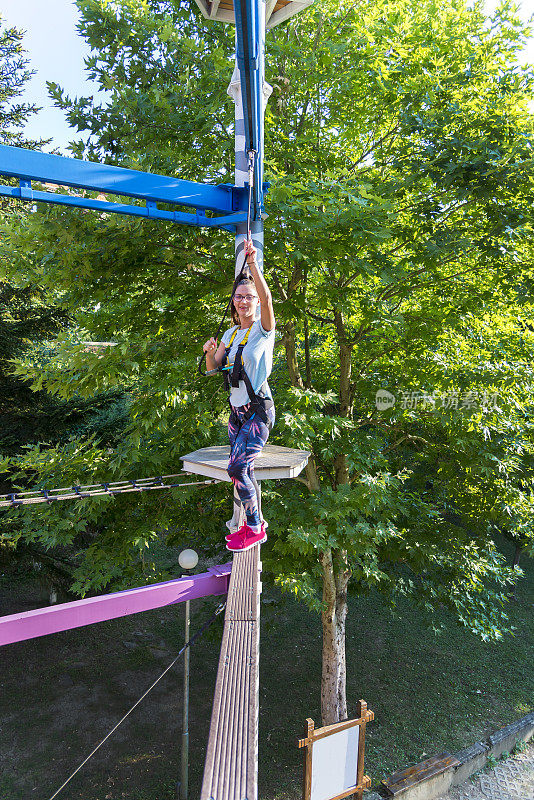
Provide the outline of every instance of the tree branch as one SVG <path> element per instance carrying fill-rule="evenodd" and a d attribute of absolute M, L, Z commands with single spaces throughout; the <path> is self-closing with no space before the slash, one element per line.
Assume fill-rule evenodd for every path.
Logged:
<path fill-rule="evenodd" d="M 389 300 L 397 294 L 401 287 L 406 284 L 415 277 L 420 275 L 429 270 L 434 266 L 438 267 L 443 266 L 458 260 L 477 248 L 475 244 L 458 255 L 452 256 L 434 265 L 426 265 L 417 270 L 413 271 L 397 282 L 394 286 L 386 287 L 382 292 L 377 295 L 377 301 Z M 434 281 L 434 283 L 450 279 L 451 276 Z M 469 269 L 465 272 L 473 272 L 478 271 L 475 269 Z"/>
<path fill-rule="evenodd" d="M 381 137 L 377 140 L 355 161 L 351 162 L 350 169 L 354 171 L 361 162 L 366 158 L 378 147 L 382 144 L 400 128 L 400 122 L 397 122 L 394 126 Z"/>
<path fill-rule="evenodd" d="M 279 279 L 278 275 L 275 270 L 272 274 L 273 283 L 275 284 L 278 290 L 283 302 L 287 301 L 288 296 L 281 283 Z"/>
<path fill-rule="evenodd" d="M 335 318 L 324 317 L 316 313 L 311 311 L 309 308 L 305 308 L 305 313 L 317 321 L 332 325 L 335 325 Z"/>
<path fill-rule="evenodd" d="M 430 447 L 430 443 L 422 437 L 407 434 L 396 442 L 389 446 L 386 450 L 382 451 L 382 455 L 384 455 L 390 451 L 397 448 L 402 442 L 407 441 L 417 441 L 422 443 L 425 445 Z"/>

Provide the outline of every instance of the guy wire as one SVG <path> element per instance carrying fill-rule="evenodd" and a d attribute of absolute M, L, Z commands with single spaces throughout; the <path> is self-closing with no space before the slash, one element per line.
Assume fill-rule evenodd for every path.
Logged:
<path fill-rule="evenodd" d="M 71 774 L 61 786 L 60 786 L 48 800 L 54 800 L 73 778 L 92 757 L 143 700 L 161 680 L 174 665 L 187 648 L 192 646 L 203 633 L 215 620 L 219 614 L 223 611 L 226 606 L 226 602 L 219 605 L 213 615 L 208 620 L 190 639 L 179 652 L 175 658 L 145 692 L 116 724 L 75 770 Z"/>

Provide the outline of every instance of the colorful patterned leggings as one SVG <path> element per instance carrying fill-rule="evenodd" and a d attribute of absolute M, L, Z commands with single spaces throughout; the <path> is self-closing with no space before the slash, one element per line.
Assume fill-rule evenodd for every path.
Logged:
<path fill-rule="evenodd" d="M 254 475 L 254 460 L 259 455 L 265 444 L 269 435 L 269 428 L 256 414 L 244 423 L 243 418 L 250 406 L 246 405 L 234 408 L 228 424 L 228 432 L 230 443 L 230 458 L 227 470 L 245 511 L 247 524 L 252 525 L 261 525 L 261 506 L 259 500 L 259 488 Z M 275 419 L 275 411 L 273 406 L 266 412 L 273 426 Z"/>

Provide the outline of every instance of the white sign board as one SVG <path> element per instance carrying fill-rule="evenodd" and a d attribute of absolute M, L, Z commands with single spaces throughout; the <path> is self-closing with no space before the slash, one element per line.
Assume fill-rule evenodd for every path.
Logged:
<path fill-rule="evenodd" d="M 314 741 L 313 746 L 311 790 L 310 800 L 326 800 L 341 795 L 348 790 L 357 785 L 358 748 L 360 727 L 357 725 Z"/>

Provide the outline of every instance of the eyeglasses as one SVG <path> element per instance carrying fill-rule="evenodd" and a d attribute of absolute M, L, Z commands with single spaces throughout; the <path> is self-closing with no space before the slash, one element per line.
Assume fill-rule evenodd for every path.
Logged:
<path fill-rule="evenodd" d="M 238 302 L 245 300 L 249 302 L 253 300 L 258 299 L 257 295 L 248 294 L 244 295 L 240 294 L 236 294 L 235 296 L 234 294 L 234 299 L 237 303 Z"/>

